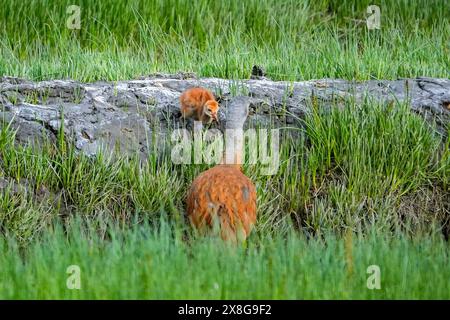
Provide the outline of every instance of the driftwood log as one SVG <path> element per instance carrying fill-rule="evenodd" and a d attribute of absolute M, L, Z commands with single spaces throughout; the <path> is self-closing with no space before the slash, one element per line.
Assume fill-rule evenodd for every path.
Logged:
<path fill-rule="evenodd" d="M 224 121 L 226 106 L 233 96 L 248 96 L 250 101 L 250 112 L 247 127 L 271 125 L 277 127 L 294 126 L 301 125 L 297 120 L 309 112 L 312 98 L 326 106 L 332 106 L 349 99 L 360 101 L 367 96 L 386 104 L 395 101 L 408 102 L 412 111 L 435 123 L 437 131 L 446 137 L 450 118 L 450 79 L 424 78 L 357 82 L 337 79 L 326 79 L 295 82 L 272 81 L 265 78 L 245 80 L 230 80 L 214 78 L 198 78 L 192 74 L 176 74 L 170 75 L 158 74 L 129 81 L 85 83 L 69 80 L 58 80 L 35 82 L 17 78 L 5 77 L 0 78 L 0 126 L 10 123 L 17 132 L 16 138 L 19 143 L 35 142 L 47 138 L 54 141 L 63 121 L 66 138 L 80 151 L 92 156 L 101 147 L 120 149 L 122 153 L 139 151 L 143 157 L 150 152 L 155 140 L 160 141 L 165 138 L 171 128 L 181 127 L 178 99 L 181 92 L 187 88 L 195 86 L 204 86 L 214 91 L 223 109 L 218 117 Z"/>

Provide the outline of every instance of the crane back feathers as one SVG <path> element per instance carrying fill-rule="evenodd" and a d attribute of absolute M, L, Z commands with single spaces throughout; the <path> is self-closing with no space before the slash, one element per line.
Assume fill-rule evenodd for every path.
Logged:
<path fill-rule="evenodd" d="M 193 182 L 187 196 L 187 211 L 192 224 L 201 230 L 213 228 L 217 226 L 220 230 L 221 237 L 225 240 L 237 241 L 241 239 L 245 239 L 250 233 L 252 228 L 256 221 L 256 190 L 254 185 L 249 178 L 244 175 L 238 166 L 234 165 L 218 165 L 200 174 Z"/>

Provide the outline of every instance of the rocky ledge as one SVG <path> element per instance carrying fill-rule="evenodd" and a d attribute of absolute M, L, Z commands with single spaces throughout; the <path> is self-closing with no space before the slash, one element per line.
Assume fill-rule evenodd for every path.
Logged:
<path fill-rule="evenodd" d="M 247 96 L 250 104 L 250 114 L 247 126 L 266 126 L 271 125 L 276 127 L 299 126 L 299 119 L 309 112 L 312 101 L 317 101 L 323 106 L 336 106 L 349 99 L 353 99 L 357 102 L 369 97 L 382 103 L 391 103 L 397 101 L 407 101 L 412 111 L 437 124 L 436 128 L 441 134 L 446 135 L 450 116 L 450 79 L 420 78 L 389 81 L 374 80 L 359 82 L 336 79 L 326 79 L 295 82 L 272 81 L 265 78 L 236 81 L 216 78 L 198 78 L 192 74 L 163 75 L 159 74 L 128 81 L 84 83 L 70 80 L 58 80 L 35 82 L 17 78 L 5 77 L 0 78 L 0 126 L 10 123 L 17 131 L 16 139 L 21 143 L 36 142 L 46 138 L 54 140 L 63 122 L 66 138 L 74 144 L 78 150 L 90 155 L 95 154 L 101 146 L 119 148 L 123 152 L 140 152 L 144 157 L 153 145 L 152 140 L 164 138 L 169 130 L 181 126 L 178 98 L 181 92 L 187 88 L 195 86 L 207 87 L 215 93 L 222 108 L 219 117 L 222 121 L 225 117 L 224 110 L 231 99 L 236 96 Z"/>

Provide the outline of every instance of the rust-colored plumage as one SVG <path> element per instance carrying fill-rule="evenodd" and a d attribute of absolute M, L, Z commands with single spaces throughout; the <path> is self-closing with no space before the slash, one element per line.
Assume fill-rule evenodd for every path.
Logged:
<path fill-rule="evenodd" d="M 251 231 L 256 221 L 256 188 L 250 179 L 243 174 L 239 163 L 224 164 L 228 158 L 225 153 L 222 163 L 200 174 L 193 182 L 187 196 L 187 214 L 192 224 L 200 230 L 219 229 L 222 239 L 234 242 L 247 238 Z M 247 115 L 248 105 L 247 100 L 237 99 L 227 109 L 227 120 L 232 119 L 233 123 L 229 126 L 233 129 L 242 129 L 243 124 Z M 231 153 L 231 159 L 241 159 L 242 148 L 242 144 L 238 142 Z M 239 141 L 243 139 L 235 139 Z"/>
<path fill-rule="evenodd" d="M 194 120 L 201 121 L 204 123 L 210 123 L 213 121 L 217 121 L 217 115 L 219 106 L 212 92 L 204 88 L 197 87 L 188 89 L 180 95 L 180 107 L 181 113 L 183 118 L 193 118 Z"/>
<path fill-rule="evenodd" d="M 249 178 L 244 175 L 238 166 L 232 165 L 218 165 L 200 174 L 193 182 L 189 191 L 187 199 L 187 211 L 193 225 L 200 229 L 209 228 L 216 226 L 220 228 L 221 237 L 225 240 L 234 240 L 244 239 L 250 234 L 252 227 L 256 221 L 256 190 L 254 185 Z"/>

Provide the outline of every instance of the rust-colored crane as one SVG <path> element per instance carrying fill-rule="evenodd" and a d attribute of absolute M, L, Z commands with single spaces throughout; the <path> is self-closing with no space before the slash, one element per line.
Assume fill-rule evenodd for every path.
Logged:
<path fill-rule="evenodd" d="M 246 239 L 250 233 L 256 221 L 256 188 L 250 179 L 244 175 L 241 169 L 243 144 L 243 126 L 247 118 L 249 103 L 247 97 L 238 97 L 233 99 L 227 108 L 226 127 L 225 131 L 226 143 L 225 152 L 221 163 L 199 175 L 193 182 L 187 196 L 187 214 L 192 224 L 201 231 L 210 230 L 218 230 L 223 239 L 235 242 Z"/>

